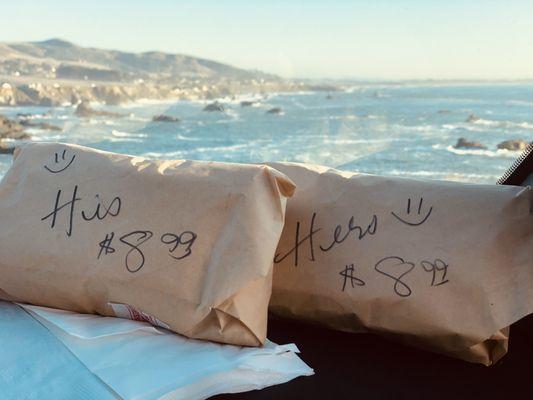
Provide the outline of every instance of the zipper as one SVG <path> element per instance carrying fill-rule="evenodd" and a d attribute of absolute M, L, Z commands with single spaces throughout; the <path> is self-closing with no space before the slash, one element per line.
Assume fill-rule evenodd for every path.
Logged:
<path fill-rule="evenodd" d="M 519 186 L 527 179 L 529 175 L 533 173 L 533 142 L 531 142 L 521 154 L 513 163 L 502 176 L 502 177 L 498 179 L 497 184 L 502 185 L 514 185 Z"/>

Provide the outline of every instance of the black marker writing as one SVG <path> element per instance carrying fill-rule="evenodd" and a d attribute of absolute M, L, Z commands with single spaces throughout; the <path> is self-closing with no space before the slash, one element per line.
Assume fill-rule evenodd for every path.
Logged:
<path fill-rule="evenodd" d="M 44 221 L 51 217 L 51 228 L 54 229 L 58 213 L 60 211 L 66 207 L 70 207 L 69 214 L 69 220 L 68 227 L 66 232 L 68 237 L 72 236 L 73 223 L 74 211 L 75 203 L 82 199 L 77 197 L 78 186 L 76 185 L 73 192 L 72 199 L 69 201 L 61 205 L 59 205 L 62 193 L 62 189 L 59 189 L 57 193 L 54 208 L 52 212 L 41 218 L 41 221 Z"/>
<path fill-rule="evenodd" d="M 320 245 L 320 249 L 324 252 L 331 250 L 335 245 L 340 244 L 346 240 L 352 232 L 357 232 L 356 237 L 359 240 L 363 239 L 367 234 L 373 235 L 376 233 L 378 220 L 377 216 L 373 214 L 372 220 L 364 230 L 361 226 L 356 225 L 354 216 L 351 216 L 349 220 L 347 229 L 345 233 L 343 233 L 342 225 L 337 225 L 334 230 L 332 243 L 327 246 Z"/>
<path fill-rule="evenodd" d="M 415 214 L 411 212 L 411 198 L 408 198 L 407 204 L 406 213 L 396 213 L 391 210 L 391 214 L 400 221 L 405 224 L 412 226 L 418 226 L 424 223 L 428 219 L 432 212 L 433 208 L 432 206 L 426 211 L 425 216 L 422 211 L 423 205 L 423 198 L 421 197 Z"/>
<path fill-rule="evenodd" d="M 185 231 L 178 235 L 171 233 L 166 233 L 161 236 L 161 241 L 165 244 L 172 245 L 169 249 L 169 256 L 177 260 L 183 259 L 192 254 L 192 247 L 197 237 L 196 233 L 189 231 Z M 177 256 L 173 254 L 175 252 L 179 245 L 184 245 L 185 247 L 183 254 Z"/>
<path fill-rule="evenodd" d="M 115 248 L 111 247 L 112 241 L 114 237 L 114 232 L 109 233 L 111 234 L 106 234 L 106 236 L 104 240 L 99 243 L 100 248 L 99 253 L 97 258 L 100 259 L 100 258 L 102 254 L 107 255 L 115 252 Z"/>
<path fill-rule="evenodd" d="M 153 232 L 149 231 L 144 231 L 138 230 L 122 236 L 119 240 L 123 243 L 131 247 L 127 254 L 125 259 L 126 267 L 129 272 L 134 273 L 140 270 L 143 266 L 145 262 L 145 258 L 143 253 L 139 247 L 153 236 Z"/>
<path fill-rule="evenodd" d="M 82 218 L 87 221 L 91 221 L 95 219 L 101 220 L 110 215 L 116 217 L 120 213 L 121 205 L 121 200 L 119 197 L 115 197 L 111 202 L 109 206 L 107 206 L 103 203 L 98 194 L 96 194 L 95 197 L 98 201 L 98 204 L 92 216 L 88 217 L 84 211 L 82 211 Z M 105 211 L 101 213 L 101 208 Z"/>
<path fill-rule="evenodd" d="M 343 282 L 342 291 L 344 291 L 348 280 L 349 280 L 352 288 L 355 288 L 355 285 L 360 286 L 364 286 L 365 282 L 362 280 L 354 276 L 354 268 L 355 270 L 354 264 L 349 264 L 351 265 L 346 265 L 344 269 L 340 271 L 340 275 L 344 278 Z"/>
<path fill-rule="evenodd" d="M 421 265 L 426 272 L 432 272 L 432 277 L 431 286 L 438 286 L 450 282 L 446 278 L 448 266 L 450 266 L 446 262 L 440 259 L 436 259 L 434 262 L 426 261 L 428 260 L 421 261 Z"/>
<path fill-rule="evenodd" d="M 61 156 L 56 152 L 54 156 L 54 165 L 51 166 L 45 165 L 44 166 L 45 169 L 54 174 L 59 173 L 65 170 L 73 163 L 76 156 L 77 155 L 73 154 L 69 161 L 67 156 L 66 158 L 66 149 L 61 152 Z"/>
<path fill-rule="evenodd" d="M 390 256 L 382 259 L 376 263 L 375 268 L 376 271 L 394 280 L 394 290 L 396 294 L 402 297 L 407 297 L 411 295 L 412 292 L 411 288 L 401 279 L 414 269 L 415 265 L 414 263 L 406 261 L 400 257 L 394 256 Z"/>
<path fill-rule="evenodd" d="M 290 255 L 294 253 L 294 266 L 298 266 L 299 248 L 302 244 L 309 240 L 310 260 L 315 261 L 314 247 L 314 243 L 313 238 L 315 234 L 321 230 L 321 228 L 315 229 L 315 223 L 316 213 L 313 213 L 310 224 L 309 232 L 307 235 L 300 239 L 300 221 L 297 221 L 296 226 L 295 245 L 286 253 L 282 255 L 279 253 L 275 255 L 274 262 L 279 263 L 281 262 Z"/>

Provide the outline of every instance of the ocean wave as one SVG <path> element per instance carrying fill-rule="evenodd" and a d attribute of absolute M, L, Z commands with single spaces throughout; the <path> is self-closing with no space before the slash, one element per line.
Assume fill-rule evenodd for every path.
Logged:
<path fill-rule="evenodd" d="M 58 141 L 64 139 L 64 137 L 65 136 L 56 134 L 57 135 L 45 135 L 41 134 L 41 135 L 32 137 L 32 141 Z M 27 133 L 29 131 L 28 129 Z"/>
<path fill-rule="evenodd" d="M 249 147 L 253 147 L 254 143 L 252 140 L 251 142 L 240 144 L 222 146 L 208 147 L 199 147 L 193 150 L 195 152 L 205 153 L 206 152 L 233 152 Z"/>
<path fill-rule="evenodd" d="M 533 129 L 533 123 L 525 122 L 504 121 L 481 119 L 481 118 L 471 122 L 456 123 L 456 124 L 451 123 L 443 124 L 441 127 L 448 130 L 462 129 L 470 131 L 483 131 L 484 127 L 514 128 L 527 129 Z"/>
<path fill-rule="evenodd" d="M 112 130 L 111 134 L 115 137 L 124 138 L 145 138 L 149 135 L 146 134 L 140 133 L 133 133 L 116 130 Z"/>
<path fill-rule="evenodd" d="M 512 151 L 504 149 L 491 150 L 485 149 L 459 149 L 452 146 L 447 146 L 446 150 L 452 153 L 460 155 L 473 155 L 490 157 L 511 158 L 515 158 L 522 152 L 518 151 Z"/>
<path fill-rule="evenodd" d="M 509 105 L 527 106 L 533 106 L 533 102 L 532 101 L 516 100 L 510 100 L 505 102 L 505 103 Z"/>
<path fill-rule="evenodd" d="M 114 143 L 131 142 L 139 143 L 143 142 L 143 140 L 139 138 L 114 138 L 112 137 L 107 139 L 110 142 Z"/>
<path fill-rule="evenodd" d="M 22 113 L 17 114 L 17 116 L 21 119 L 25 120 L 42 119 L 52 119 L 53 117 L 51 114 L 47 113 L 28 114 Z"/>
<path fill-rule="evenodd" d="M 481 181 L 490 182 L 494 182 L 500 177 L 497 175 L 484 174 L 466 173 L 461 173 L 449 171 L 428 171 L 424 170 L 414 171 L 410 171 L 393 169 L 393 170 L 388 171 L 388 174 L 398 176 L 414 177 L 434 179 L 440 179 L 457 181 L 464 182 L 474 182 L 478 183 Z"/>
<path fill-rule="evenodd" d="M 372 139 L 341 139 L 329 138 L 326 135 L 320 145 L 327 144 L 341 145 L 346 144 L 359 144 L 380 143 L 388 143 L 393 142 L 399 140 L 394 138 Z"/>
<path fill-rule="evenodd" d="M 479 118 L 471 122 L 470 123 L 478 125 L 491 126 L 499 126 L 504 125 L 510 123 L 506 121 L 503 121 L 487 120 L 485 119 Z"/>
<path fill-rule="evenodd" d="M 184 136 L 180 134 L 179 133 L 176 137 L 176 139 L 186 141 L 199 141 L 203 140 L 202 138 L 192 137 Z"/>
<path fill-rule="evenodd" d="M 450 124 L 443 124 L 442 127 L 443 129 L 452 130 L 458 129 L 462 127 L 460 125 Z"/>
<path fill-rule="evenodd" d="M 358 117 L 357 115 L 349 114 L 348 115 L 330 116 L 325 117 L 325 119 L 332 120 L 354 120 L 358 119 Z"/>
<path fill-rule="evenodd" d="M 42 136 L 50 130 L 36 127 L 31 127 L 33 128 L 27 128 L 24 132 L 30 135 L 37 135 Z"/>
<path fill-rule="evenodd" d="M 137 116 L 136 117 L 134 113 L 130 114 L 128 118 L 130 121 L 141 122 L 149 122 L 152 120 L 149 118 Z"/>
<path fill-rule="evenodd" d="M 171 105 L 178 102 L 180 98 L 168 99 L 155 99 L 145 98 L 141 98 L 133 101 L 122 103 L 119 107 L 124 109 L 131 108 L 136 108 L 148 106 L 167 105 Z"/>
<path fill-rule="evenodd" d="M 170 152 L 147 152 L 142 154 L 141 157 L 143 157 L 151 159 L 180 159 L 184 158 L 185 151 L 172 151 Z"/>
<path fill-rule="evenodd" d="M 504 121 L 494 120 L 489 120 L 480 118 L 470 122 L 470 124 L 486 126 L 493 127 L 507 127 L 514 128 L 533 129 L 533 124 L 526 122 L 518 122 L 510 121 L 502 120 Z"/>

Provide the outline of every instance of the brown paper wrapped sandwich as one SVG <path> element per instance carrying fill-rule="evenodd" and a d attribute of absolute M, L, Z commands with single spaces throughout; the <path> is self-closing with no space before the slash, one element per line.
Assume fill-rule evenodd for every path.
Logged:
<path fill-rule="evenodd" d="M 272 260 L 283 226 L 286 200 L 295 187 L 285 176 L 266 166 L 184 161 L 151 161 L 141 158 L 103 152 L 79 146 L 47 143 L 26 145 L 16 152 L 13 164 L 0 184 L 0 298 L 86 313 L 128 317 L 147 321 L 190 337 L 241 345 L 258 346 L 265 341 L 268 303 L 271 294 Z"/>
<path fill-rule="evenodd" d="M 507 353 L 509 325 L 533 311 L 533 190 L 529 187 L 482 185 L 383 177 L 342 172 L 318 166 L 278 163 L 272 163 L 273 167 L 284 173 L 295 182 L 297 189 L 294 197 L 288 201 L 286 223 L 275 259 L 273 292 L 270 309 L 276 314 L 318 322 L 339 330 L 359 332 L 372 331 L 422 348 L 489 365 Z"/>

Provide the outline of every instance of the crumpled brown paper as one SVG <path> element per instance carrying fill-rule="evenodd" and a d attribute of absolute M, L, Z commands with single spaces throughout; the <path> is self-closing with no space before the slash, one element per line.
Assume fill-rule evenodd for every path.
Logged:
<path fill-rule="evenodd" d="M 266 339 L 267 309 L 271 291 L 272 259 L 283 227 L 286 198 L 292 194 L 294 186 L 283 174 L 264 166 L 186 161 L 151 161 L 141 158 L 98 151 L 79 146 L 49 143 L 33 143 L 16 152 L 13 164 L 0 184 L 0 298 L 85 313 L 127 317 L 147 321 L 190 337 L 232 344 L 258 346 Z"/>
<path fill-rule="evenodd" d="M 272 163 L 273 167 L 286 174 L 297 185 L 295 196 L 288 201 L 286 222 L 275 260 L 273 292 L 270 308 L 276 314 L 318 322 L 343 331 L 372 331 L 412 345 L 487 365 L 494 363 L 507 352 L 509 325 L 533 311 L 533 190 L 529 187 L 483 185 L 397 178 L 348 173 L 313 165 Z"/>

